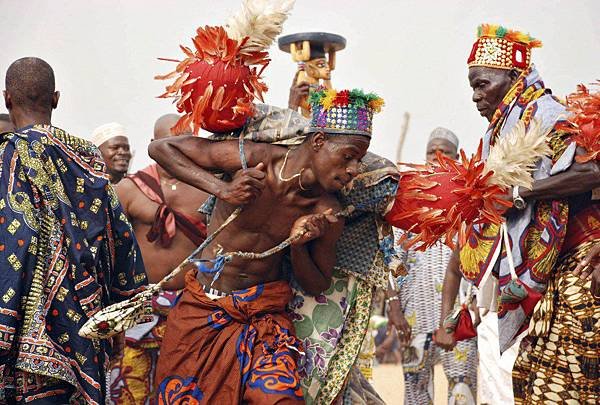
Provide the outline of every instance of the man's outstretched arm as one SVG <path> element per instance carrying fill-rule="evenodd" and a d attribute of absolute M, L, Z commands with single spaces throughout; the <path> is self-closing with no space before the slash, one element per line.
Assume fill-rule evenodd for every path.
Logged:
<path fill-rule="evenodd" d="M 266 175 L 262 170 L 268 155 L 267 145 L 250 142 L 245 142 L 244 152 L 249 169 L 242 170 L 230 183 L 217 178 L 211 172 L 224 172 L 232 174 L 242 169 L 238 141 L 214 141 L 193 136 L 178 136 L 151 142 L 148 148 L 149 156 L 168 172 L 177 179 L 216 196 L 220 199 L 235 205 L 240 205 L 248 203 L 257 197 L 264 187 L 263 181 Z"/>
<path fill-rule="evenodd" d="M 452 350 L 456 344 L 454 337 L 446 332 L 443 324 L 445 319 L 452 311 L 459 291 L 462 275 L 459 268 L 460 264 L 459 252 L 456 249 L 452 254 L 446 269 L 442 290 L 442 300 L 440 318 L 440 325 L 435 334 L 435 340 L 436 344 L 445 350 Z"/>
<path fill-rule="evenodd" d="M 594 189 L 600 186 L 600 166 L 597 162 L 592 161 L 584 163 L 580 163 L 574 162 L 566 171 L 544 179 L 534 181 L 532 190 L 528 190 L 524 188 L 519 189 L 520 195 L 523 199 L 528 200 L 560 199 L 571 196 L 584 193 Z M 584 153 L 583 149 L 578 148 L 576 155 L 580 155 Z"/>

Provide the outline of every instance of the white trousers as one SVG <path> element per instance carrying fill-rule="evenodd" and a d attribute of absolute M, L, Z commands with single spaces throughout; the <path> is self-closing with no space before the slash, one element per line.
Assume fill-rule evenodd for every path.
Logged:
<path fill-rule="evenodd" d="M 500 356 L 499 348 L 498 327 L 498 320 L 496 312 L 489 311 L 482 319 L 480 324 L 477 329 L 478 335 L 479 366 L 480 376 L 478 387 L 479 389 L 479 398 L 482 403 L 497 405 L 513 404 L 514 400 L 512 382 L 512 369 L 518 353 L 519 342 L 516 343 L 509 349 Z"/>

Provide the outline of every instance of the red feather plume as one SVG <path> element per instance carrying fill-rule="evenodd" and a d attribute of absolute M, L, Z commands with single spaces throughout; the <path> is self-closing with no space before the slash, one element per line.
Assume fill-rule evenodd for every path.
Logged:
<path fill-rule="evenodd" d="M 454 240 L 458 236 L 459 246 L 465 243 L 474 224 L 486 222 L 498 224 L 503 221 L 502 213 L 513 204 L 502 198 L 507 190 L 490 182 L 490 177 L 494 173 L 485 171 L 485 162 L 481 159 L 482 151 L 482 143 L 480 142 L 477 153 L 469 159 L 462 150 L 460 163 L 438 152 L 437 158 L 440 165 L 405 165 L 413 169 L 401 174 L 396 198 L 392 208 L 385 218 L 389 223 L 406 231 L 400 241 L 407 248 L 413 246 L 422 251 L 433 245 L 441 238 L 450 247 L 455 248 Z M 410 239 L 409 232 L 417 234 Z"/>
<path fill-rule="evenodd" d="M 195 50 L 183 46 L 179 46 L 186 57 L 182 60 L 162 59 L 179 63 L 174 71 L 165 75 L 158 75 L 154 79 L 165 80 L 175 79 L 173 83 L 167 86 L 165 93 L 158 97 L 163 98 L 174 98 L 178 111 L 184 114 L 172 129 L 175 134 L 186 132 L 191 127 L 196 135 L 200 128 L 216 133 L 232 131 L 243 126 L 249 116 L 253 114 L 253 99 L 257 98 L 262 101 L 262 94 L 267 91 L 267 87 L 261 80 L 261 74 L 270 61 L 267 52 L 242 50 L 248 36 L 240 41 L 229 38 L 224 27 L 198 27 L 196 35 L 192 40 Z"/>
<path fill-rule="evenodd" d="M 578 86 L 577 91 L 567 97 L 567 110 L 572 114 L 567 121 L 573 126 L 567 129 L 574 133 L 573 140 L 578 145 L 586 150 L 586 154 L 576 157 L 577 162 L 582 163 L 594 160 L 600 161 L 600 91 L 590 92 L 588 88 L 582 84 Z M 600 86 L 600 80 L 592 85 Z"/>

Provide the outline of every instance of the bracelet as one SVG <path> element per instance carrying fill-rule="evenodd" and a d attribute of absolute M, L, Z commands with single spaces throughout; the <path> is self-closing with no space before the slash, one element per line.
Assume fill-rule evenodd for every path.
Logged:
<path fill-rule="evenodd" d="M 392 301 L 397 300 L 399 301 L 400 297 L 398 295 L 394 295 L 396 296 L 386 298 L 385 301 L 388 303 Z"/>

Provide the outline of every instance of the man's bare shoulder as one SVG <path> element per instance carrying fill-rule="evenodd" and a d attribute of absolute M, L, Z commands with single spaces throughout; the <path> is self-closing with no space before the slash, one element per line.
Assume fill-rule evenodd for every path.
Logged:
<path fill-rule="evenodd" d="M 149 200 L 147 196 L 141 191 L 131 178 L 125 177 L 115 186 L 115 190 L 119 199 L 121 203 L 126 209 L 134 202 L 138 202 L 143 199 Z"/>
<path fill-rule="evenodd" d="M 131 178 L 127 177 L 124 177 L 118 184 L 114 186 L 116 191 L 119 196 L 120 199 L 122 195 L 132 193 L 141 192 L 140 191 Z"/>
<path fill-rule="evenodd" d="M 282 146 L 265 143 L 261 143 L 249 141 L 244 141 L 244 153 L 249 167 L 255 166 L 261 162 L 268 164 L 275 160 L 279 159 L 286 152 L 287 148 Z"/>
<path fill-rule="evenodd" d="M 337 197 L 333 194 L 325 194 L 318 200 L 320 201 L 316 204 L 315 213 L 320 213 L 328 209 L 332 209 L 334 214 L 341 210 L 343 208 Z"/>

